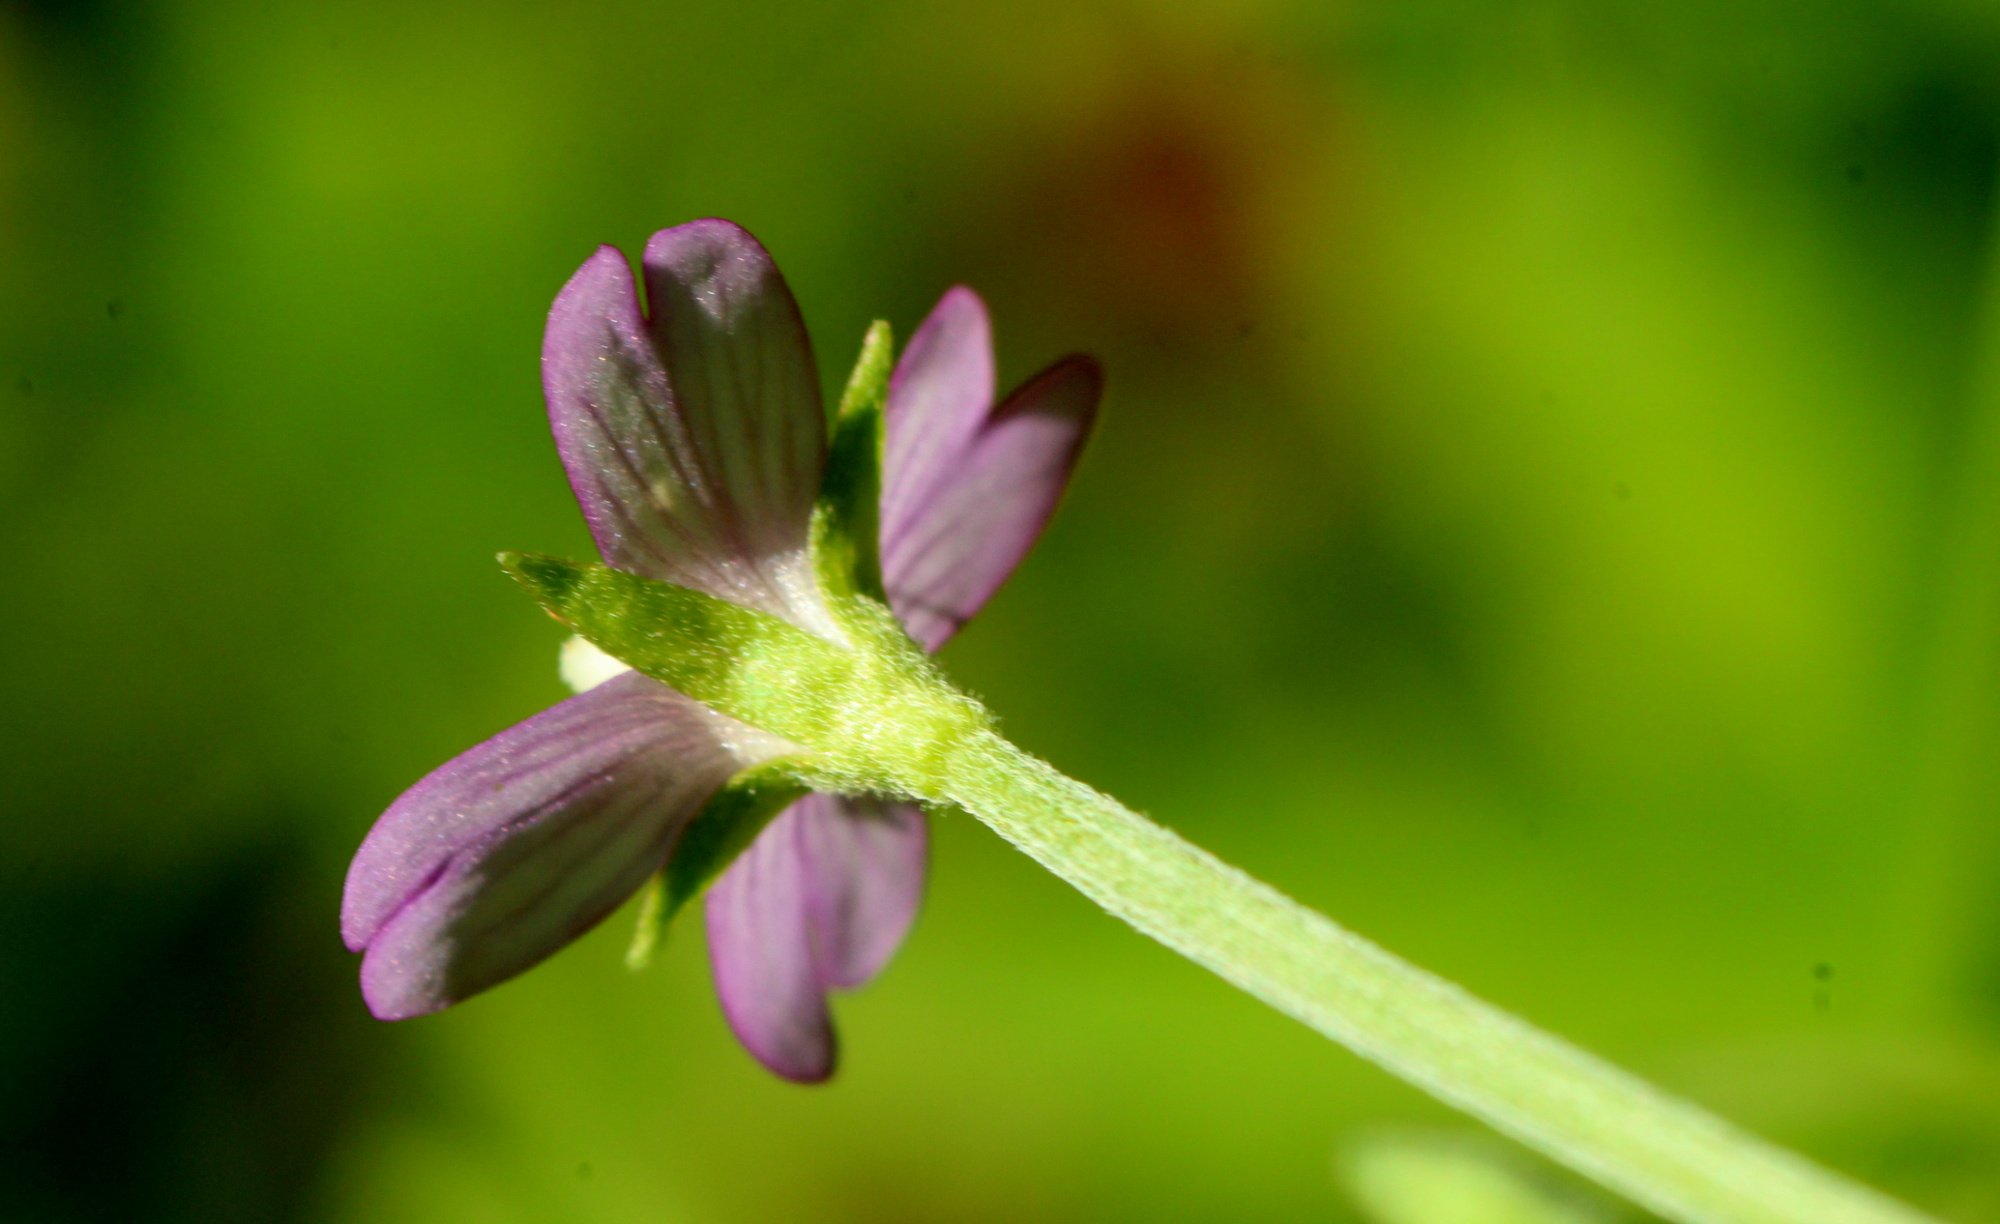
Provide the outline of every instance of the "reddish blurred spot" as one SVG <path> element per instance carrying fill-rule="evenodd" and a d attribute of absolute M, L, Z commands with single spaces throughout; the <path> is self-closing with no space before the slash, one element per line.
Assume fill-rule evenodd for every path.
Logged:
<path fill-rule="evenodd" d="M 1020 285 L 1045 302 L 1056 285 L 1071 295 L 1061 306 L 1114 346 L 1172 347 L 1240 342 L 1265 329 L 1278 292 L 1271 275 L 1296 208 L 1285 203 L 1323 190 L 1329 124 L 1268 64 L 1233 56 L 1193 65 L 1148 65 L 1146 75 L 1108 84 L 1090 104 L 1046 116 L 995 153 L 1007 163 L 985 180 L 994 219 L 967 237 L 981 245 L 969 261 L 997 291 Z"/>

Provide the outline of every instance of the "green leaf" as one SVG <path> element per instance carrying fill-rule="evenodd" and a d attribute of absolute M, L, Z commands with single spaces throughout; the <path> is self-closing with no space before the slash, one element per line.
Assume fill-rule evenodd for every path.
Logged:
<path fill-rule="evenodd" d="M 1342 1176 L 1362 1213 L 1375 1224 L 1573 1224 L 1607 1224 L 1609 1214 L 1568 1187 L 1555 1186 L 1534 1175 L 1516 1153 L 1480 1136 L 1394 1132 L 1369 1135 L 1350 1142 L 1341 1161 Z"/>

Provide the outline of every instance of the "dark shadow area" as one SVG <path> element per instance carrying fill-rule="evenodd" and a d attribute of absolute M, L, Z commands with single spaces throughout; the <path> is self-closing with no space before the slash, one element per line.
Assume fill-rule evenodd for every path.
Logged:
<path fill-rule="evenodd" d="M 0 1218 L 15 1221 L 273 1222 L 299 1218 L 327 1149 L 351 1115 L 362 1079 L 353 1065 L 366 1021 L 354 1004 L 327 918 L 326 880 L 297 845 L 275 842 L 223 856 L 194 878 L 103 875 L 55 880 L 15 877 L 0 896 L 0 916 L 14 945 L 0 970 L 0 990 L 9 1000 L 0 1020 Z"/>

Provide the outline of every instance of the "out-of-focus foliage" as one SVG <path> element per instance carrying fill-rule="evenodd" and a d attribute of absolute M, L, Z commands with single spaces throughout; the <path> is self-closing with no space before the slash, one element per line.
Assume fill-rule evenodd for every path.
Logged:
<path fill-rule="evenodd" d="M 1470 1140 L 1457 1134 L 1393 1133 L 1359 1135 L 1342 1154 L 1339 1171 L 1368 1224 L 1607 1224 L 1610 1215 L 1587 1200 L 1571 1197 L 1538 1182 L 1520 1167 L 1521 1161 L 1493 1139 Z"/>
<path fill-rule="evenodd" d="M 10 1220 L 473 1222 L 1332 1221 L 1356 1219 L 1332 1155 L 1361 1128 L 1442 1122 L 1442 1109 L 1110 922 L 968 821 L 942 820 L 929 910 L 889 975 L 843 1005 L 844 1075 L 820 1092 L 774 1083 L 731 1043 L 710 998 L 698 927 L 682 926 L 643 976 L 620 968 L 626 916 L 538 971 L 448 1015 L 391 1027 L 366 1021 L 333 921 L 346 855 L 396 792 L 448 756 L 555 699 L 558 633 L 493 566 L 498 548 L 590 555 L 541 419 L 535 357 L 548 300 L 590 249 L 702 214 L 737 218 L 775 250 L 834 369 L 878 313 L 906 332 L 951 281 L 975 283 L 994 306 L 1006 383 L 1071 347 L 1096 351 L 1111 374 L 1105 421 L 1051 536 L 946 662 L 1024 744 L 1397 950 L 1738 1120 L 1959 1221 L 2000 1218 L 2000 332 L 1989 253 L 2000 130 L 2000 8 L 1970 3 L 1601 2 L 818 4 L 15 0 L 0 8 L 0 530 L 7 558 L 0 770 L 0 1215 Z"/>

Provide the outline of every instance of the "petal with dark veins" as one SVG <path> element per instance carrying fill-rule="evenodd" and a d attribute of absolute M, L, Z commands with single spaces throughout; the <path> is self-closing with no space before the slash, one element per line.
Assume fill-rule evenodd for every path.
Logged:
<path fill-rule="evenodd" d="M 782 752 L 779 742 L 715 713 L 646 677 L 626 673 L 537 715 L 446 763 L 394 802 L 363 841 L 348 874 L 342 914 L 343 937 L 351 949 L 364 952 L 361 988 L 372 1012 L 381 1019 L 399 1019 L 439 1010 L 520 973 L 576 938 L 622 903 L 663 862 L 680 833 L 717 787 L 740 770 Z"/>
<path fill-rule="evenodd" d="M 914 639 L 935 651 L 985 604 L 1025 556 L 1054 512 L 1094 419 L 1102 388 L 1100 367 L 1088 357 L 1070 355 L 1037 374 L 995 408 L 982 414 L 972 430 L 952 429 L 952 449 L 905 447 L 906 461 L 935 464 L 934 473 L 886 471 L 885 480 L 924 492 L 914 500 L 885 504 L 882 537 L 883 580 L 891 605 Z M 887 420 L 894 443 L 896 422 L 944 401 L 941 396 L 899 404 L 893 384 Z M 892 445 L 888 451 L 892 464 L 898 452 Z"/>
<path fill-rule="evenodd" d="M 630 268 L 616 248 L 601 247 L 561 291 L 550 313 L 543 351 L 543 386 L 559 452 L 594 539 L 608 564 L 656 579 L 680 584 L 812 626 L 817 595 L 802 582 L 811 505 L 817 494 L 825 447 L 825 428 L 815 366 L 796 302 L 762 245 L 733 223 L 705 219 L 660 232 L 649 242 L 643 261 L 651 314 L 642 314 Z"/>

